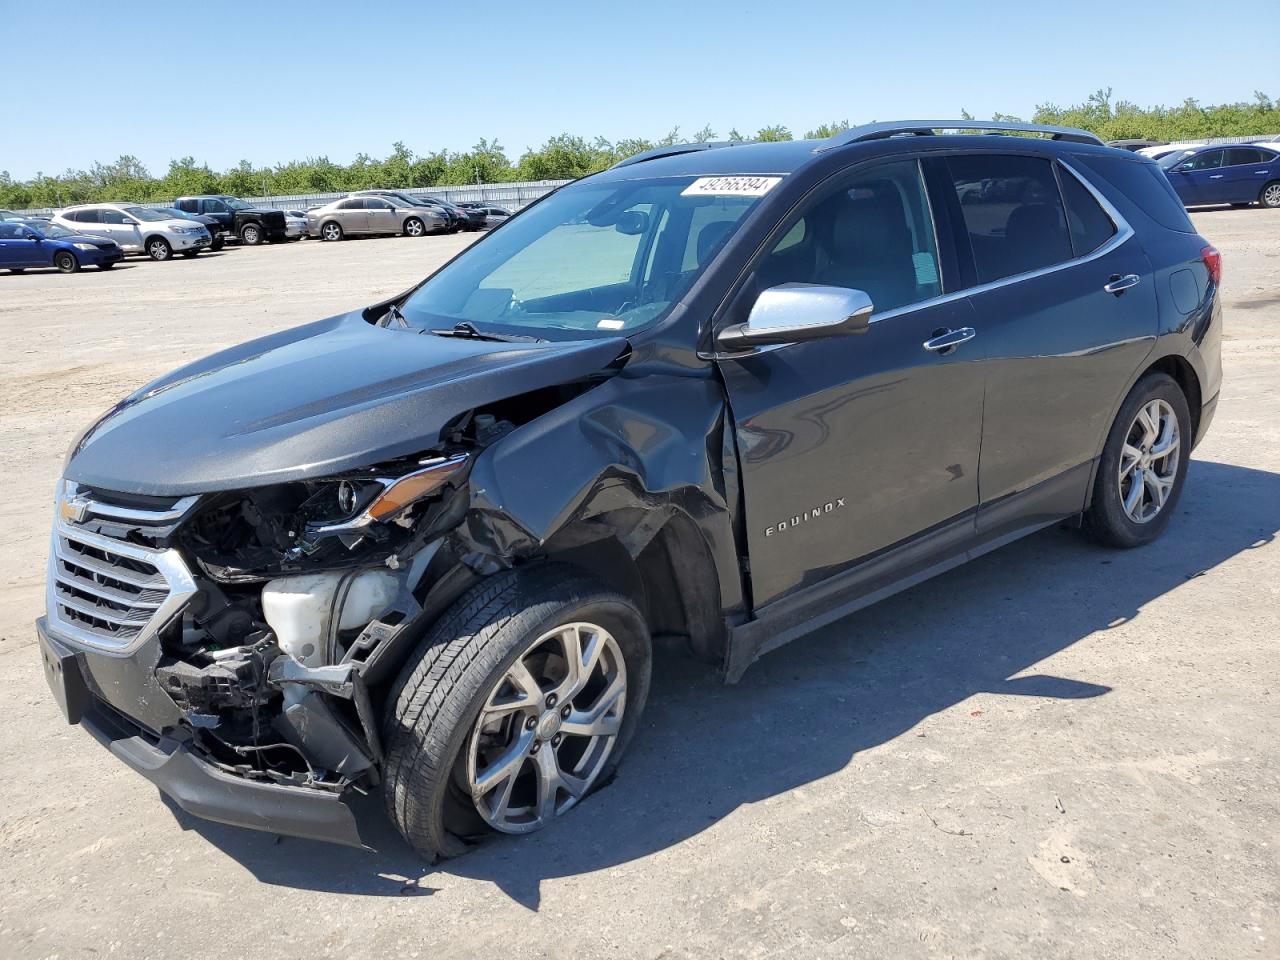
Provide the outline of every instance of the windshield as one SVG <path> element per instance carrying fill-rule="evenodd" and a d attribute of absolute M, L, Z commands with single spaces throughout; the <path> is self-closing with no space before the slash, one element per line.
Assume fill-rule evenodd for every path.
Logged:
<path fill-rule="evenodd" d="M 719 196 L 691 187 L 692 177 L 594 183 L 588 180 L 559 190 L 472 247 L 419 288 L 401 308 L 409 324 L 425 329 L 448 328 L 465 321 L 482 331 L 542 336 L 553 340 L 609 336 L 636 331 L 661 319 L 689 288 L 759 198 L 741 194 Z"/>
<path fill-rule="evenodd" d="M 140 221 L 147 222 L 154 222 L 168 220 L 173 218 L 166 214 L 153 209 L 133 206 L 123 208 L 124 212 Z"/>
<path fill-rule="evenodd" d="M 63 239 L 80 235 L 73 231 L 52 223 L 33 223 L 29 222 L 25 225 L 48 239 Z"/>
<path fill-rule="evenodd" d="M 192 215 L 174 208 L 154 208 L 156 212 L 162 214 L 166 217 L 172 219 L 195 219 Z"/>
<path fill-rule="evenodd" d="M 252 204 L 240 199 L 234 198 L 222 198 L 228 207 L 232 210 L 243 210 L 252 209 Z"/>
<path fill-rule="evenodd" d="M 1167 170 L 1171 168 L 1194 153 L 1194 151 L 1185 149 L 1173 151 L 1158 158 L 1157 162 L 1160 167 Z"/>

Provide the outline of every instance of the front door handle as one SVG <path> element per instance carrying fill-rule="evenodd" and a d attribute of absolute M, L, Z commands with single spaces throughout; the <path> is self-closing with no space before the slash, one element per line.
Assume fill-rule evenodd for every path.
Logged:
<path fill-rule="evenodd" d="M 963 327 L 952 330 L 945 330 L 938 333 L 922 344 L 923 348 L 928 351 L 941 353 L 948 352 L 976 337 L 976 330 L 971 327 Z"/>
<path fill-rule="evenodd" d="M 1209 179 L 1222 179 L 1224 175 L 1219 174 L 1217 175 L 1210 175 Z"/>
<path fill-rule="evenodd" d="M 1112 275 L 1108 283 L 1104 285 L 1103 290 L 1106 292 L 1117 296 L 1141 282 L 1141 276 L 1134 274 L 1127 275 Z"/>

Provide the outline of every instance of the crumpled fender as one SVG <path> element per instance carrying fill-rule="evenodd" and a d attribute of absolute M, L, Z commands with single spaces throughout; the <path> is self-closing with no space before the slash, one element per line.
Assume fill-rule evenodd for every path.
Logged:
<path fill-rule="evenodd" d="M 456 553 L 477 572 L 488 574 L 540 553 L 549 540 L 569 526 L 598 518 L 605 521 L 634 558 L 672 517 L 681 512 L 695 523 L 715 564 L 723 611 L 741 609 L 743 596 L 733 524 L 737 501 L 736 461 L 726 454 L 726 404 L 721 384 L 710 373 L 629 375 L 628 370 L 503 437 L 478 455 L 470 475 L 471 510 L 452 536 Z"/>

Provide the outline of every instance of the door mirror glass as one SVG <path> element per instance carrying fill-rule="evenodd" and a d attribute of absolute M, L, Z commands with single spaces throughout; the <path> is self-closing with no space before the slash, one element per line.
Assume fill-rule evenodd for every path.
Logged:
<path fill-rule="evenodd" d="M 866 332 L 874 306 L 867 292 L 849 288 L 802 283 L 785 283 L 764 290 L 757 298 L 745 323 L 733 325 L 721 331 L 717 339 L 720 346 L 727 349 L 738 349 L 752 346 L 795 342 Z"/>

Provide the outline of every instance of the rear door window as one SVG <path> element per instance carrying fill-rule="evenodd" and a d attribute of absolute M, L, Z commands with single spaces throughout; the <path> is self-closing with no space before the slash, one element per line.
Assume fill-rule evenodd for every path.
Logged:
<path fill-rule="evenodd" d="M 1264 162 L 1263 152 L 1255 148 L 1232 148 L 1227 150 L 1223 166 L 1250 165 Z"/>
<path fill-rule="evenodd" d="M 1073 251 L 1076 257 L 1087 255 L 1101 246 L 1115 234 L 1116 228 L 1111 219 L 1092 194 L 1069 169 L 1059 166 L 1058 171 Z"/>
<path fill-rule="evenodd" d="M 967 155 L 948 157 L 948 165 L 971 246 L 979 283 L 991 282 L 1065 262 L 1074 256 L 1064 207 L 1050 160 L 1012 155 Z"/>

